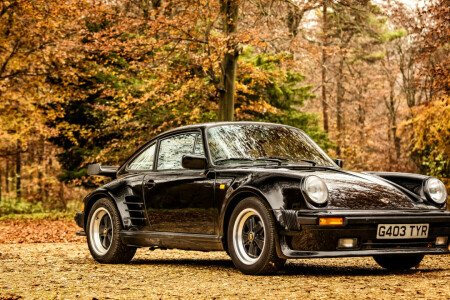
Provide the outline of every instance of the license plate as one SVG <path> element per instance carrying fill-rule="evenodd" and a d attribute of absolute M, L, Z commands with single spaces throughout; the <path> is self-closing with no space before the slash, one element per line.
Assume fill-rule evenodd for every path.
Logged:
<path fill-rule="evenodd" d="M 429 224 L 379 224 L 377 231 L 377 239 L 419 239 L 428 238 Z"/>

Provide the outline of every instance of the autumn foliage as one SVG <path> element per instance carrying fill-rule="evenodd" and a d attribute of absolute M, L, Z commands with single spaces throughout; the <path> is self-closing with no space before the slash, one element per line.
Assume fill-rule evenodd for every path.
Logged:
<path fill-rule="evenodd" d="M 193 123 L 215 121 L 229 118 L 283 123 L 302 128 L 333 157 L 342 157 L 348 169 L 420 172 L 443 178 L 449 178 L 449 44 L 449 1 L 435 0 L 420 8 L 406 6 L 401 2 L 343 1 L 277 0 L 273 1 L 195 0 L 128 0 L 106 1 L 8 0 L 0 2 L 0 199 L 19 198 L 49 208 L 67 208 L 71 200 L 80 201 L 82 189 L 96 186 L 98 182 L 85 176 L 87 164 L 98 161 L 107 164 L 119 164 L 141 144 L 167 129 Z"/>

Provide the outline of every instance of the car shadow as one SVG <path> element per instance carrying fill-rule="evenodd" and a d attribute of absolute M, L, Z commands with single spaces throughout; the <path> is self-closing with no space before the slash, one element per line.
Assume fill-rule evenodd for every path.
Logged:
<path fill-rule="evenodd" d="M 324 277 L 335 276 L 372 276 L 405 275 L 411 275 L 419 273 L 423 274 L 436 272 L 446 270 L 441 268 L 425 269 L 420 268 L 403 271 L 390 271 L 376 267 L 368 267 L 351 265 L 347 266 L 343 265 L 339 266 L 330 266 L 325 263 L 321 265 L 295 262 L 296 261 L 291 261 L 284 266 L 275 276 L 320 276 Z M 130 265 L 165 265 L 189 267 L 195 268 L 200 267 L 212 267 L 223 271 L 240 273 L 234 266 L 231 259 L 219 259 L 215 260 L 203 259 L 137 259 L 130 262 Z"/>
<path fill-rule="evenodd" d="M 174 266 L 178 265 L 198 267 L 218 267 L 226 269 L 234 268 L 233 262 L 229 259 L 217 259 L 213 260 L 203 259 L 135 259 L 130 262 L 130 265 L 174 265 Z"/>
<path fill-rule="evenodd" d="M 440 268 L 428 269 L 420 269 L 422 268 L 399 271 L 391 271 L 376 267 L 354 266 L 347 266 L 343 265 L 339 266 L 330 266 L 325 264 L 321 265 L 310 265 L 306 263 L 289 263 L 281 270 L 278 275 L 283 276 L 296 276 L 300 275 L 321 276 L 325 277 L 330 276 L 377 276 L 400 275 L 404 275 L 420 273 L 422 274 L 436 272 L 444 270 Z"/>

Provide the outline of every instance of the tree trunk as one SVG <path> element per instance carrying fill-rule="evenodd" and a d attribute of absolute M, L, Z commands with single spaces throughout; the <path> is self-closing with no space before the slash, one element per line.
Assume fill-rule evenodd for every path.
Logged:
<path fill-rule="evenodd" d="M 327 4 L 328 3 L 324 2 L 323 7 L 323 37 L 322 60 L 322 102 L 323 122 L 323 126 L 325 131 L 327 132 L 329 131 L 328 110 L 328 105 L 326 95 L 326 63 L 327 55 L 326 51 L 327 43 Z"/>
<path fill-rule="evenodd" d="M 336 154 L 341 156 L 342 136 L 343 127 L 342 112 L 342 106 L 344 94 L 344 91 L 342 83 L 343 77 L 342 79 L 343 73 L 344 59 L 341 54 L 339 59 L 340 59 L 338 68 L 338 72 L 336 80 L 336 93 L 337 97 L 336 101 L 337 121 L 337 141 Z"/>
<path fill-rule="evenodd" d="M 17 142 L 16 167 L 16 195 L 17 199 L 20 199 L 22 197 L 21 184 L 21 144 L 19 139 Z"/>
<path fill-rule="evenodd" d="M 219 94 L 219 111 L 218 115 L 219 121 L 232 121 L 234 116 L 234 102 L 235 86 L 237 62 L 239 55 L 239 49 L 236 41 L 233 36 L 237 29 L 239 9 L 239 2 L 236 0 L 221 0 L 221 13 L 223 17 L 223 31 L 228 38 L 226 51 L 222 63 L 222 73 Z"/>
<path fill-rule="evenodd" d="M 144 19 L 148 19 L 149 15 L 149 13 L 150 5 L 149 0 L 141 0 L 141 8 L 143 13 L 143 17 Z"/>
<path fill-rule="evenodd" d="M 393 141 L 395 150 L 395 156 L 397 164 L 401 154 L 400 151 L 401 151 L 400 146 L 400 139 L 397 135 L 396 114 L 396 110 L 395 87 L 395 77 L 391 79 L 389 84 L 390 88 L 389 95 L 389 100 L 385 100 L 386 107 L 388 111 L 389 125 L 390 134 L 389 135 L 389 142 L 391 142 L 391 136 Z"/>
<path fill-rule="evenodd" d="M 397 130 L 396 121 L 396 117 L 394 116 L 392 127 L 392 135 L 393 135 L 395 151 L 397 163 L 400 158 L 401 154 L 400 143 L 400 139 L 397 135 L 396 130 Z"/>
<path fill-rule="evenodd" d="M 396 160 L 397 164 L 400 157 L 400 139 L 397 134 L 396 115 L 395 102 L 394 87 L 391 87 L 390 100 L 390 104 L 392 108 L 391 119 L 391 127 L 392 135 L 394 143 L 396 158 Z"/>
<path fill-rule="evenodd" d="M 44 143 L 45 142 L 41 141 L 39 143 L 39 147 L 36 147 L 36 155 L 39 164 L 38 169 L 38 186 L 39 200 L 43 202 L 45 201 L 45 196 L 44 177 L 43 166 L 45 162 L 44 163 L 45 155 Z"/>
<path fill-rule="evenodd" d="M 10 188 L 9 186 L 9 182 L 8 178 L 10 177 L 10 166 L 8 157 L 6 157 L 6 161 L 5 178 L 5 189 L 6 197 L 9 197 Z"/>
<path fill-rule="evenodd" d="M 289 33 L 292 39 L 293 38 L 297 37 L 298 31 L 298 27 L 303 16 L 303 12 L 300 12 L 299 8 L 297 6 L 289 5 L 288 10 L 287 18 L 286 19 L 286 23 L 288 27 Z"/>
<path fill-rule="evenodd" d="M 2 161 L 0 160 L 0 203 L 2 199 L 2 184 L 3 186 L 2 177 L 3 177 L 2 174 L 3 169 L 2 168 L 2 163 L 1 163 Z"/>
<path fill-rule="evenodd" d="M 59 197 L 59 201 L 64 205 L 64 209 L 67 209 L 67 203 L 65 198 L 64 197 L 64 183 L 65 182 L 61 181 L 59 183 L 59 193 L 58 191 Z"/>
<path fill-rule="evenodd" d="M 364 145 L 366 141 L 364 136 L 365 130 L 364 131 L 365 123 L 365 112 L 364 105 L 362 102 L 362 97 L 361 95 L 357 95 L 359 96 L 358 103 L 358 117 L 359 129 L 358 127 L 359 134 L 359 138 L 360 146 Z"/>
<path fill-rule="evenodd" d="M 391 172 L 392 170 L 393 160 L 391 152 L 391 148 L 389 145 L 388 150 L 389 165 L 387 171 Z M 390 130 L 391 123 L 391 119 L 389 115 L 388 117 L 388 128 L 387 132 L 388 136 L 388 142 L 390 146 L 391 144 L 392 139 L 391 136 L 391 128 Z M 385 100 L 386 102 L 386 99 Z"/>

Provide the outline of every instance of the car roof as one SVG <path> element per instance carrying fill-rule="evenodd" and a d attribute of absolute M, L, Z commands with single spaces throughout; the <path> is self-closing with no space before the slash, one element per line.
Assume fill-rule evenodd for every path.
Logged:
<path fill-rule="evenodd" d="M 273 126 L 292 127 L 290 126 L 281 124 L 265 122 L 245 121 L 228 121 L 224 122 L 213 122 L 203 123 L 188 125 L 172 129 L 162 133 L 155 137 L 154 139 L 167 135 L 173 134 L 173 133 L 197 129 L 206 129 L 211 127 L 227 125 L 264 125 Z"/>
<path fill-rule="evenodd" d="M 191 130 L 199 130 L 197 129 L 203 130 L 211 127 L 227 125 L 263 125 L 272 126 L 289 127 L 294 128 L 300 130 L 300 129 L 287 125 L 266 122 L 244 121 L 228 121 L 226 122 L 213 122 L 203 123 L 188 125 L 172 129 L 159 134 L 143 145 L 132 154 L 119 168 L 118 172 L 122 171 L 128 162 L 138 155 L 139 153 L 149 145 L 153 143 L 159 139 L 175 134 L 178 132 L 185 132 Z"/>

